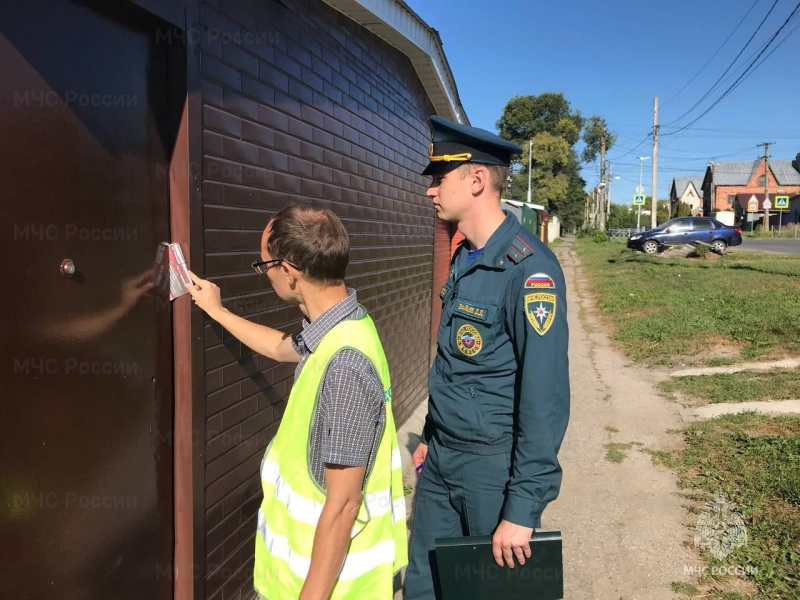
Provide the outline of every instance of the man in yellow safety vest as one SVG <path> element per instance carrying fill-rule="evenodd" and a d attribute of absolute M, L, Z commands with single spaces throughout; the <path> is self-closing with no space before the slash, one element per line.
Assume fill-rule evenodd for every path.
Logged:
<path fill-rule="evenodd" d="M 189 290 L 196 304 L 249 348 L 277 361 L 298 363 L 295 380 L 278 432 L 266 450 L 260 471 L 264 496 L 258 515 L 255 551 L 254 586 L 262 599 L 391 599 L 394 574 L 407 564 L 405 504 L 396 431 L 391 408 L 391 389 L 388 366 L 374 323 L 343 280 L 349 257 L 349 240 L 342 222 L 329 210 L 293 205 L 278 212 L 265 228 L 261 243 L 261 259 L 251 266 L 268 277 L 277 295 L 287 303 L 297 305 L 305 316 L 302 330 L 293 336 L 239 317 L 223 307 L 218 286 L 191 273 L 195 286 Z"/>

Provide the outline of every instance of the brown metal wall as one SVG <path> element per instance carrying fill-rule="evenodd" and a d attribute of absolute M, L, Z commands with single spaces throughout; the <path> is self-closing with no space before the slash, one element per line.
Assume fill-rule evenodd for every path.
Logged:
<path fill-rule="evenodd" d="M 173 462 L 172 453 L 173 395 L 171 304 L 147 288 L 158 243 L 169 239 L 171 184 L 166 176 L 185 90 L 183 46 L 158 45 L 155 34 L 165 24 L 126 2 L 76 2 L 39 0 L 4 5 L 0 24 L 0 132 L 0 173 L 3 220 L 0 249 L 8 267 L 0 352 L 0 598 L 64 598 L 168 599 L 172 597 L 173 546 Z M 71 258 L 75 271 L 71 277 L 61 276 L 59 265 Z"/>
<path fill-rule="evenodd" d="M 420 176 L 429 139 L 427 117 L 433 109 L 407 57 L 320 2 L 308 0 L 201 2 L 199 28 L 193 33 L 199 46 L 202 77 L 202 181 L 204 265 L 195 267 L 219 284 L 230 309 L 269 326 L 297 332 L 301 315 L 297 309 L 283 307 L 265 280 L 253 274 L 248 264 L 257 256 L 261 232 L 271 215 L 292 200 L 330 207 L 345 221 L 353 247 L 347 279 L 376 321 L 392 369 L 395 417 L 401 423 L 425 396 L 427 375 L 430 335 L 433 270 L 434 213 L 424 193 L 428 179 Z M 277 429 L 291 385 L 294 365 L 278 365 L 252 353 L 213 324 L 204 328 L 206 388 L 206 468 L 205 473 L 206 597 L 214 599 L 248 597 L 251 591 L 253 540 L 256 513 L 261 497 L 258 469 L 265 447 Z"/>

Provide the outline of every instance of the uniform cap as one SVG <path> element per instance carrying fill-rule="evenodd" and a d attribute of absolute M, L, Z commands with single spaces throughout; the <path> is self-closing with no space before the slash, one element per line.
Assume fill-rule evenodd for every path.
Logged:
<path fill-rule="evenodd" d="M 438 175 L 446 173 L 465 163 L 476 163 L 494 165 L 509 166 L 513 155 L 521 153 L 522 148 L 486 130 L 461 124 L 433 115 L 430 119 L 432 134 L 432 141 L 429 147 L 429 163 L 421 175 Z"/>

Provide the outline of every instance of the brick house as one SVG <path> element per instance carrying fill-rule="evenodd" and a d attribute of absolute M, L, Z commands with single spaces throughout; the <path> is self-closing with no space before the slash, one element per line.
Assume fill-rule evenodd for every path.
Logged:
<path fill-rule="evenodd" d="M 5 597 L 243 600 L 252 596 L 253 539 L 260 496 L 259 466 L 265 447 L 276 431 L 292 385 L 294 365 L 278 365 L 244 347 L 182 297 L 172 302 L 140 293 L 131 285 L 150 273 L 159 241 L 180 242 L 192 270 L 220 284 L 227 308 L 257 322 L 295 333 L 302 313 L 279 302 L 266 280 L 251 272 L 262 230 L 271 215 L 291 201 L 326 206 L 341 216 L 353 242 L 347 280 L 376 321 L 392 372 L 395 417 L 399 424 L 427 397 L 427 375 L 439 317 L 438 291 L 447 274 L 454 228 L 437 220 L 425 192 L 430 113 L 467 123 L 439 36 L 401 0 L 109 0 L 102 2 L 52 1 L 44 11 L 38 3 L 6 3 L 0 40 L 0 122 L 5 222 L 0 239 L 16 293 L 5 294 L 0 384 L 8 396 L 0 432 L 3 461 L 0 477 L 2 550 L 0 572 Z"/>
<path fill-rule="evenodd" d="M 712 216 L 716 211 L 731 211 L 736 213 L 737 223 L 746 218 L 748 200 L 754 195 L 758 201 L 758 207 L 763 221 L 763 202 L 766 182 L 771 201 L 778 195 L 785 195 L 790 197 L 789 210 L 785 211 L 780 216 L 776 210 L 770 216 L 770 226 L 777 226 L 779 218 L 785 223 L 800 222 L 800 169 L 799 156 L 794 160 L 769 160 L 768 182 L 765 181 L 765 173 L 764 160 L 713 163 L 708 166 L 702 184 L 704 214 Z M 759 220 L 754 215 L 750 220 Z"/>
<path fill-rule="evenodd" d="M 692 215 L 702 213 L 703 207 L 702 178 L 697 177 L 693 177 L 678 177 L 674 178 L 670 190 L 670 206 L 672 209 L 673 214 L 679 202 L 689 205 Z"/>

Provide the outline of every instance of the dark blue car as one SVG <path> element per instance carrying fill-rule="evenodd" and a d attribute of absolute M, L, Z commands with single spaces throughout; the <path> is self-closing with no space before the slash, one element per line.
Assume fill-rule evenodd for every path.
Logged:
<path fill-rule="evenodd" d="M 727 247 L 742 244 L 741 228 L 729 226 L 709 217 L 678 217 L 665 222 L 655 229 L 632 235 L 626 246 L 650 254 L 654 254 L 668 246 L 701 243 L 708 244 L 715 253 L 723 254 Z"/>

